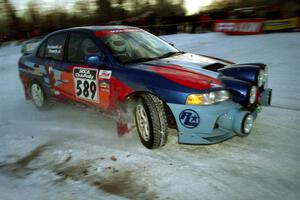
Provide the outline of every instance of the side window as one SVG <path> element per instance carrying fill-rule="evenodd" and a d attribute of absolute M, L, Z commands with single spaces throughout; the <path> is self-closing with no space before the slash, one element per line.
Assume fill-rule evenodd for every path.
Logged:
<path fill-rule="evenodd" d="M 55 60 L 62 60 L 63 58 L 63 54 L 65 42 L 67 34 L 65 33 L 61 34 L 58 34 L 51 37 L 47 40 L 46 50 L 45 53 L 45 57 L 47 58 L 51 58 Z"/>
<path fill-rule="evenodd" d="M 43 42 L 43 44 L 41 44 L 38 50 L 37 55 L 37 56 L 41 58 L 45 57 L 45 50 L 46 42 Z"/>
<path fill-rule="evenodd" d="M 71 33 L 68 46 L 68 61 L 78 63 L 84 63 L 85 59 L 85 57 L 89 55 L 93 55 L 97 54 L 102 55 L 100 50 L 89 36 L 85 34 L 81 33 Z"/>

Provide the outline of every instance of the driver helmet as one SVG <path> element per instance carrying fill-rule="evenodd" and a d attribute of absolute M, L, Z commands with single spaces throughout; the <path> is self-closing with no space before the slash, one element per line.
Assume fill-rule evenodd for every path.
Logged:
<path fill-rule="evenodd" d="M 85 55 L 89 55 L 99 53 L 99 51 L 95 44 L 91 41 L 93 40 L 91 40 L 87 38 L 88 39 L 83 40 L 81 45 L 82 49 L 82 51 L 83 51 Z"/>
<path fill-rule="evenodd" d="M 112 36 L 108 38 L 108 42 L 107 40 L 108 45 L 113 52 L 113 54 L 118 55 L 126 55 L 126 43 L 122 37 L 116 34 L 113 34 Z"/>

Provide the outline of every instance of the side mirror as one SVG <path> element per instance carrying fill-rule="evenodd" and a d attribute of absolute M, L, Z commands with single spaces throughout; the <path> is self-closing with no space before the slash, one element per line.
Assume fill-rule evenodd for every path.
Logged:
<path fill-rule="evenodd" d="M 32 53 L 34 49 L 34 47 L 32 43 L 25 43 L 27 44 L 23 44 L 21 48 L 21 53 L 24 55 L 28 55 Z"/>
<path fill-rule="evenodd" d="M 89 55 L 85 57 L 85 64 L 88 65 L 94 66 L 98 66 L 102 64 L 103 64 L 103 58 L 99 55 Z"/>
<path fill-rule="evenodd" d="M 42 39 L 43 38 L 38 37 L 40 38 L 34 38 L 26 41 L 22 43 L 21 52 L 24 55 L 28 55 L 32 53 L 39 44 Z"/>

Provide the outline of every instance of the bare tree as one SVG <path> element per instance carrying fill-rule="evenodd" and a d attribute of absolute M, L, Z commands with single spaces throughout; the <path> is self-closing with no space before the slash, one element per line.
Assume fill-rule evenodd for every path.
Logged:
<path fill-rule="evenodd" d="M 96 0 L 97 9 L 97 13 L 101 18 L 100 20 L 103 22 L 107 22 L 111 16 L 112 11 L 112 7 L 111 2 L 110 0 Z"/>
<path fill-rule="evenodd" d="M 16 14 L 16 10 L 14 6 L 13 6 L 9 0 L 2 0 L 4 11 L 5 14 L 8 19 L 10 28 L 13 30 L 16 26 L 17 28 L 19 24 L 19 22 L 18 18 Z"/>

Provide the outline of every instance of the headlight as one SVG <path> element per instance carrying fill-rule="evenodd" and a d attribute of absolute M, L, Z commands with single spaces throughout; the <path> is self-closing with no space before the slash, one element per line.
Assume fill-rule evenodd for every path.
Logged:
<path fill-rule="evenodd" d="M 249 103 L 251 104 L 255 103 L 256 98 L 257 94 L 257 87 L 256 86 L 252 86 L 249 94 Z"/>
<path fill-rule="evenodd" d="M 265 81 L 265 74 L 264 70 L 260 70 L 257 78 L 257 83 L 258 87 L 264 86 L 263 85 Z"/>
<path fill-rule="evenodd" d="M 227 100 L 230 99 L 230 95 L 229 91 L 225 90 L 219 90 L 221 91 L 217 91 L 201 94 L 192 94 L 187 97 L 186 104 L 193 105 L 208 105 L 213 104 L 218 102 L 222 102 Z"/>

